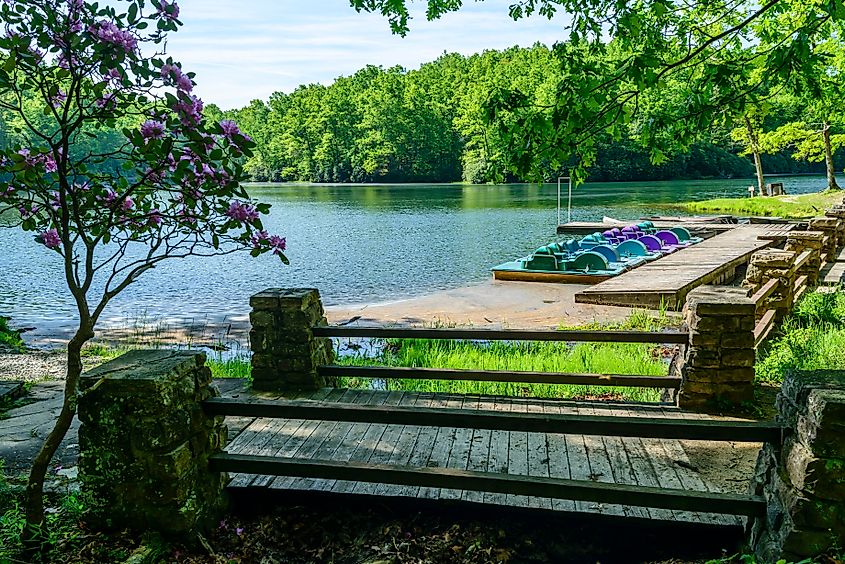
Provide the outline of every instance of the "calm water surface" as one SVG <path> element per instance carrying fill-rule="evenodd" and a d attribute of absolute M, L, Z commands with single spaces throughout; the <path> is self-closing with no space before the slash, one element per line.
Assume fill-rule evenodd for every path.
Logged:
<path fill-rule="evenodd" d="M 285 266 L 270 257 L 237 256 L 170 261 L 149 272 L 112 303 L 104 322 L 119 325 L 140 317 L 177 323 L 189 320 L 218 320 L 248 314 L 248 296 L 266 287 L 319 287 L 327 305 L 388 301 L 484 281 L 493 265 L 522 256 L 556 236 L 556 185 L 288 185 L 254 184 L 250 189 L 251 195 L 274 205 L 265 227 L 287 237 L 291 266 Z M 14 318 L 15 324 L 38 327 L 37 334 L 56 333 L 73 325 L 74 306 L 68 298 L 57 255 L 34 243 L 31 234 L 0 228 L 0 313 Z M 572 220 L 600 221 L 604 215 L 625 219 L 651 214 L 679 214 L 665 206 L 676 202 L 747 194 L 748 179 L 732 180 L 586 184 L 574 190 Z M 817 191 L 826 185 L 823 177 L 782 177 L 789 194 Z"/>

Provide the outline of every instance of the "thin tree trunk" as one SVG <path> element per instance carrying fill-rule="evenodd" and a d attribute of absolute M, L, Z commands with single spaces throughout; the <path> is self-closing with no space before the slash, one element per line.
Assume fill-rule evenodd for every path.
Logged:
<path fill-rule="evenodd" d="M 62 409 L 52 430 L 48 435 L 33 462 L 27 484 L 25 505 L 26 521 L 21 538 L 27 552 L 31 554 L 40 550 L 46 537 L 44 513 L 43 486 L 50 463 L 67 432 L 76 413 L 78 385 L 82 371 L 81 348 L 94 334 L 89 321 L 83 321 L 74 336 L 68 344 L 67 358 L 68 362 Z"/>
<path fill-rule="evenodd" d="M 746 114 L 745 121 L 749 138 L 749 147 L 753 154 L 758 186 L 757 191 L 758 195 L 762 196 L 765 195 L 765 183 L 759 147 L 759 141 L 756 133 L 748 116 Z"/>
<path fill-rule="evenodd" d="M 830 136 L 830 128 L 829 123 L 824 122 L 822 131 L 823 135 L 825 155 L 825 160 L 828 185 L 828 189 L 832 190 L 836 190 L 840 189 L 836 180 Z"/>

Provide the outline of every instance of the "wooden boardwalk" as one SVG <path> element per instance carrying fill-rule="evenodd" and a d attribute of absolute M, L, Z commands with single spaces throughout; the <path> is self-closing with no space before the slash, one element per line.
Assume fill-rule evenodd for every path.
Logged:
<path fill-rule="evenodd" d="M 671 440 L 609 437 L 323 421 L 312 421 L 257 418 L 232 439 L 226 449 L 231 454 L 274 456 L 341 462 L 379 463 L 405 467 L 442 467 L 517 475 L 559 478 L 714 492 L 720 490 L 705 479 L 690 461 L 683 441 Z M 448 500 L 617 516 L 628 516 L 726 526 L 742 526 L 742 519 L 734 516 L 709 514 L 458 490 L 316 479 L 233 474 L 230 488 L 261 488 Z M 515 398 L 503 397 L 327 388 L 307 395 L 303 399 L 370 405 L 387 405 L 566 414 L 680 418 L 702 418 L 706 416 L 685 413 L 672 406 Z"/>
<path fill-rule="evenodd" d="M 733 279 L 737 267 L 748 262 L 751 255 L 759 249 L 766 248 L 784 240 L 792 225 L 775 226 L 771 225 L 741 225 L 690 247 L 671 254 L 576 293 L 574 298 L 577 303 L 658 308 L 661 304 L 673 308 L 684 302 L 689 291 L 701 285 L 725 283 Z"/>

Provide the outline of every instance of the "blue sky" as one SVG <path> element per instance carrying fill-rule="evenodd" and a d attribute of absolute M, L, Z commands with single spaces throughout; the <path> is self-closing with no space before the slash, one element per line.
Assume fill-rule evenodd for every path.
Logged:
<path fill-rule="evenodd" d="M 197 92 L 206 103 L 214 103 L 225 109 L 243 106 L 253 99 L 266 99 L 275 91 L 289 92 L 299 85 L 318 82 L 328 84 L 337 76 L 350 74 L 367 64 L 413 68 L 436 58 L 445 51 L 469 54 L 487 49 L 500 49 L 514 45 L 529 46 L 538 41 L 550 45 L 564 36 L 564 21 L 560 16 L 552 20 L 537 16 L 515 22 L 508 17 L 509 0 L 466 1 L 462 10 L 434 22 L 425 21 L 423 1 L 412 3 L 411 32 L 404 38 L 392 35 L 386 19 L 379 15 L 355 13 L 346 0 L 180 0 L 183 27 L 169 38 L 168 52 L 188 70 L 197 73 Z"/>

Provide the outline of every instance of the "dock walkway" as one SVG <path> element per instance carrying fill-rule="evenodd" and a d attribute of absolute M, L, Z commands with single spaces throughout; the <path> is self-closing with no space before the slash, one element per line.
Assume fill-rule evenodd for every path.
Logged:
<path fill-rule="evenodd" d="M 442 467 L 517 475 L 558 478 L 714 492 L 722 490 L 708 481 L 687 454 L 691 442 L 695 449 L 719 448 L 710 442 L 573 435 L 401 425 L 254 418 L 226 447 L 229 454 L 274 456 L 337 462 L 354 462 L 409 467 Z M 456 501 L 652 519 L 731 527 L 741 526 L 742 518 L 734 516 L 469 491 L 336 480 L 233 474 L 230 489 L 326 492 Z M 392 405 L 540 413 L 702 419 L 712 418 L 680 411 L 677 407 L 660 404 L 634 404 L 408 392 L 326 388 L 306 395 L 301 399 L 369 405 Z M 746 466 L 752 464 L 760 445 L 720 443 L 733 453 L 745 446 Z"/>
<path fill-rule="evenodd" d="M 746 224 L 737 226 L 700 243 L 661 258 L 581 291 L 575 295 L 575 302 L 603 305 L 632 306 L 655 308 L 662 306 L 673 308 L 684 302 L 689 291 L 701 285 L 723 283 L 733 279 L 737 267 L 746 263 L 754 252 L 773 245 L 784 240 L 792 225 L 779 226 Z"/>

